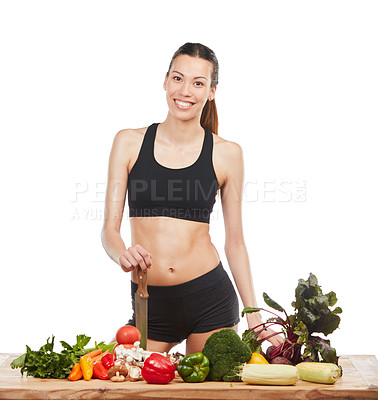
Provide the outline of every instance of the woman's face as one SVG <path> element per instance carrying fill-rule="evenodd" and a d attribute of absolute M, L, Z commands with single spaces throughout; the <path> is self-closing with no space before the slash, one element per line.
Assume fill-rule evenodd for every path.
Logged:
<path fill-rule="evenodd" d="M 179 55 L 173 61 L 169 75 L 165 77 L 166 98 L 170 112 L 178 119 L 187 120 L 201 116 L 202 110 L 205 105 L 207 100 L 214 97 L 216 88 L 211 89 L 211 76 L 213 69 L 213 64 L 206 60 L 198 57 L 194 57 L 187 55 Z"/>

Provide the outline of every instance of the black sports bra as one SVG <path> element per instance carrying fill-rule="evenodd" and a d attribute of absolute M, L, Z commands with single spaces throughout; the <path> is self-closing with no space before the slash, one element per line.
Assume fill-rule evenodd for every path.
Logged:
<path fill-rule="evenodd" d="M 218 181 L 214 169 L 212 160 L 213 140 L 212 134 L 209 129 L 204 129 L 205 133 L 201 152 L 197 160 L 191 166 L 174 169 L 166 167 L 158 163 L 154 156 L 154 145 L 158 123 L 153 123 L 146 131 L 138 157 L 129 174 L 127 189 L 128 193 L 129 217 L 149 217 L 164 216 L 200 222 L 209 223 L 218 187 Z"/>

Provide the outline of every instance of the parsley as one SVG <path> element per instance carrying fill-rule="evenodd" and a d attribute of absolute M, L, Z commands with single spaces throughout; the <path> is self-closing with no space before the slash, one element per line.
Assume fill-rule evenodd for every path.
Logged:
<path fill-rule="evenodd" d="M 62 340 L 60 343 L 64 349 L 59 353 L 53 351 L 55 337 L 53 336 L 47 339 L 47 343 L 41 347 L 38 351 L 34 351 L 29 348 L 29 346 L 26 346 L 26 353 L 22 355 L 18 358 L 12 361 L 11 368 L 21 368 L 21 372 L 22 376 L 26 372 L 27 376 L 31 376 L 41 378 L 49 378 L 62 379 L 67 378 L 74 364 L 79 361 L 80 357 L 86 353 L 85 347 L 91 339 L 85 335 L 76 335 L 76 344 L 72 346 Z"/>

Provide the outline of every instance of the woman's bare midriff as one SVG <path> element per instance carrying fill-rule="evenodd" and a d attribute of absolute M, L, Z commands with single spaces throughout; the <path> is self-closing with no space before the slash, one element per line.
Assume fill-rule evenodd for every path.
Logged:
<path fill-rule="evenodd" d="M 180 284 L 196 278 L 212 270 L 218 265 L 220 260 L 219 255 L 215 247 L 212 243 L 209 233 L 209 224 L 207 223 L 193 221 L 174 218 L 156 216 L 158 217 L 134 217 L 130 219 L 132 245 L 139 244 L 149 252 L 152 256 L 152 265 L 147 274 L 147 281 L 149 285 L 162 286 L 168 286 Z M 136 271 L 132 271 L 132 278 L 133 282 L 137 282 Z"/>

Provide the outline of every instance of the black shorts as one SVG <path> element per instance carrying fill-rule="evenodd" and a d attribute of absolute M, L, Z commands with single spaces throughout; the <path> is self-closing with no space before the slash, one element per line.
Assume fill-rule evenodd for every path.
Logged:
<path fill-rule="evenodd" d="M 186 283 L 170 286 L 154 286 L 148 285 L 148 339 L 167 342 L 180 342 L 185 339 L 192 333 L 203 333 L 224 327 L 231 327 L 239 323 L 239 308 L 238 299 L 233 285 L 220 261 L 216 268 L 205 274 Z M 131 291 L 133 315 L 126 325 L 135 325 L 135 302 L 134 298 L 138 285 L 131 281 Z"/>

